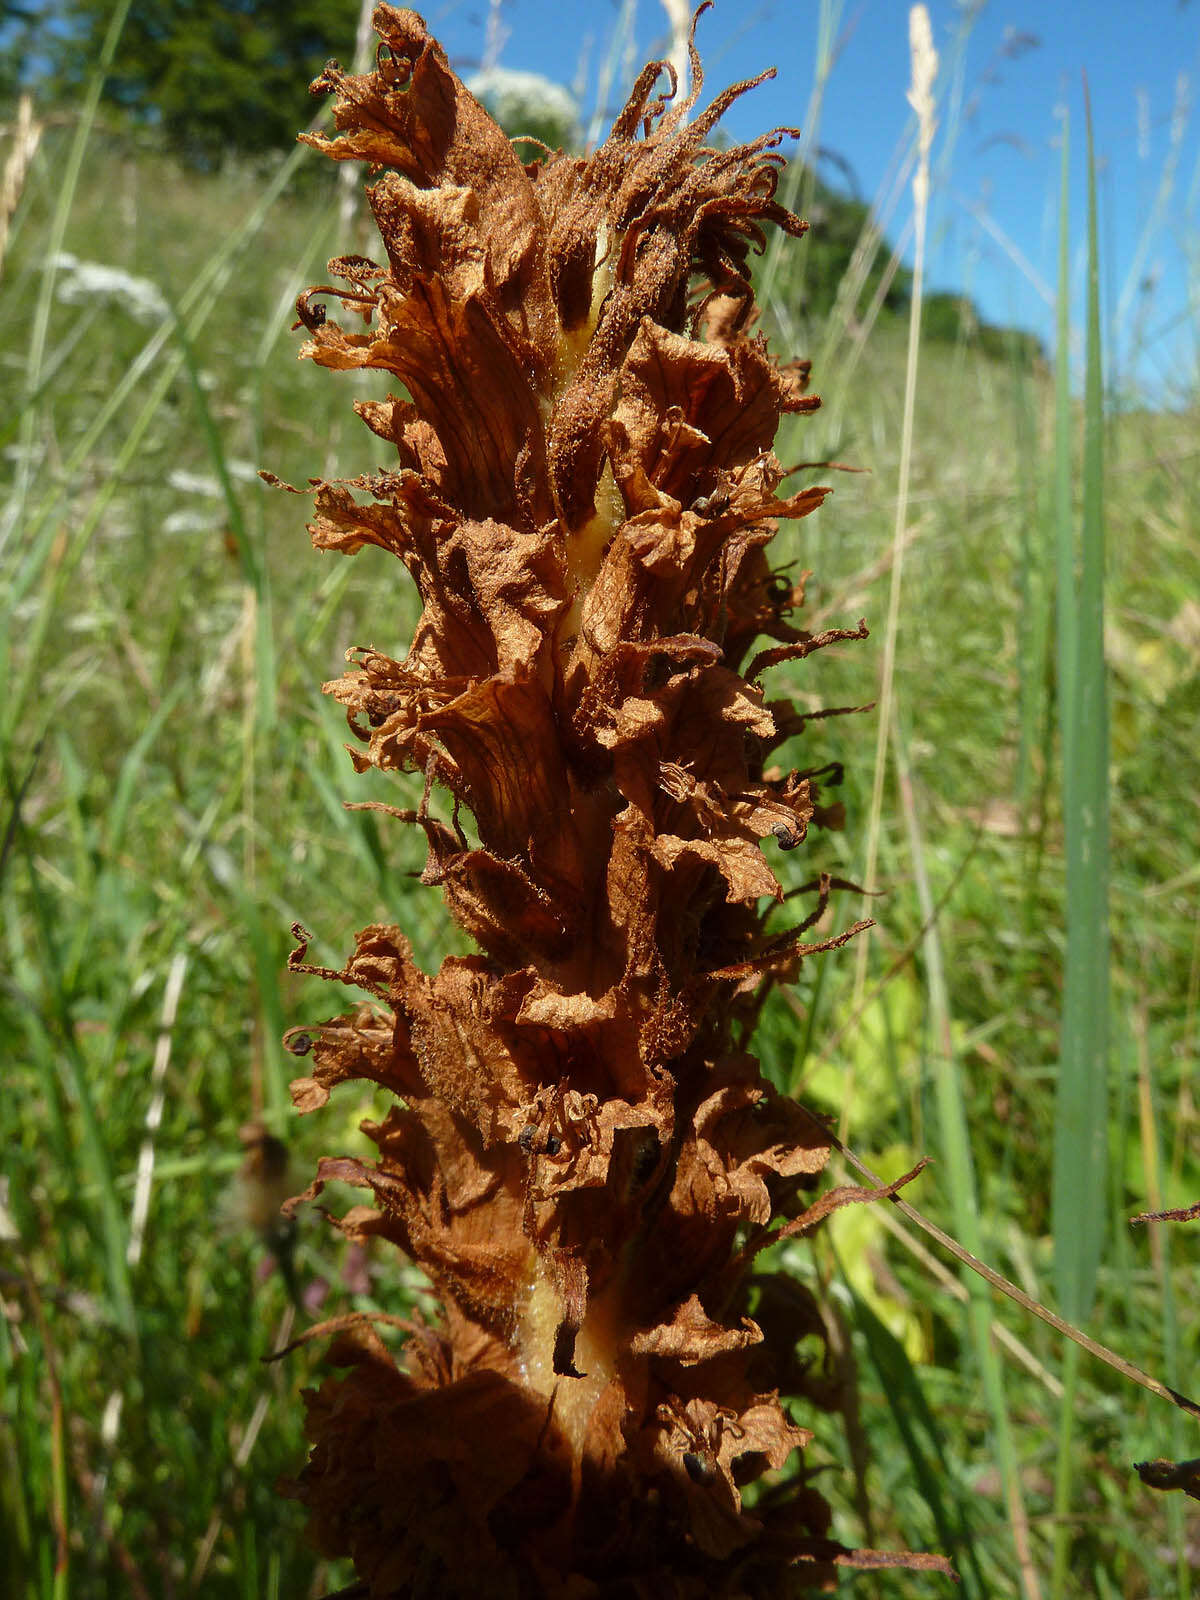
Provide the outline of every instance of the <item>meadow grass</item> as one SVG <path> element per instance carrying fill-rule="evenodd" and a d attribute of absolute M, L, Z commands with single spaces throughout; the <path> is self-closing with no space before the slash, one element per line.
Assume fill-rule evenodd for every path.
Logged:
<path fill-rule="evenodd" d="M 349 1094 L 311 1124 L 289 1114 L 283 1029 L 334 1013 L 337 994 L 285 974 L 291 922 L 313 929 L 315 958 L 338 965 L 357 926 L 396 919 L 430 969 L 455 938 L 436 896 L 419 888 L 420 839 L 342 800 L 411 800 L 417 789 L 350 772 L 338 711 L 317 692 L 353 643 L 401 648 L 415 602 L 377 551 L 349 560 L 308 551 L 303 501 L 259 483 L 259 466 L 291 482 L 368 470 L 378 455 L 349 406 L 367 387 L 293 363 L 287 329 L 293 295 L 357 242 L 336 237 L 334 192 L 301 162 L 268 205 L 261 173 L 202 179 L 118 138 L 92 137 L 69 208 L 57 207 L 66 133 L 48 135 L 30 173 L 9 246 L 0 319 L 6 391 L 26 397 L 0 423 L 12 489 L 3 553 L 3 1023 L 8 1068 L 0 1104 L 0 1590 L 11 1595 L 320 1595 L 350 1575 L 318 1562 L 274 1480 L 303 1460 L 298 1388 L 320 1379 L 317 1347 L 263 1364 L 295 1320 L 283 1283 L 237 1220 L 238 1126 L 256 1116 L 291 1143 L 299 1189 L 322 1152 L 366 1152 L 356 1122 L 375 1108 Z M 903 471 L 905 385 L 914 365 L 905 332 L 852 303 L 822 327 L 805 327 L 772 258 L 774 333 L 822 354 L 816 382 L 836 403 L 781 436 L 780 459 L 852 461 L 825 508 L 779 540 L 823 625 L 871 621 L 873 640 L 779 670 L 775 686 L 812 711 L 873 700 L 897 547 L 905 553 L 895 630 L 893 714 L 885 743 L 871 714 L 812 721 L 790 759 L 804 767 L 844 761 L 847 829 L 779 864 L 792 886 L 823 868 L 861 882 L 877 781 L 871 934 L 861 978 L 854 947 L 818 958 L 767 1007 L 757 1045 L 774 1078 L 838 1119 L 849 1145 L 888 1179 L 932 1153 L 909 1198 L 1035 1299 L 1056 1304 L 1070 1247 L 1062 1183 L 1097 1230 L 1095 1285 L 1073 1308 L 1092 1334 L 1184 1392 L 1197 1388 L 1189 1235 L 1129 1228 L 1131 1213 L 1197 1198 L 1192 1055 L 1200 984 L 1194 831 L 1200 779 L 1200 555 L 1192 532 L 1200 469 L 1195 412 L 1086 405 L 1039 366 L 984 358 L 973 346 L 921 343 Z M 885 1207 L 849 1207 L 810 1247 L 784 1246 L 796 1274 L 825 1284 L 842 1349 L 846 1420 L 819 1418 L 813 1450 L 844 1541 L 945 1550 L 972 1597 L 1046 1594 L 1065 1570 L 1067 1591 L 1129 1597 L 1186 1594 L 1192 1557 L 1178 1503 L 1141 1488 L 1132 1460 L 1193 1454 L 1182 1417 L 981 1288 Z M 1108 1179 L 1055 1127 L 1068 943 L 1073 798 L 1063 780 L 1061 620 L 1084 511 L 1109 529 L 1104 627 L 1112 745 L 1100 772 L 1111 811 L 1111 1097 L 1105 1127 Z M 314 1213 L 299 1238 L 300 1281 L 328 1283 L 324 1313 L 404 1306 L 421 1287 L 393 1263 L 349 1261 Z M 161 299 L 77 293 L 69 264 L 42 290 L 50 248 L 146 279 Z M 926 1595 L 942 1581 L 895 1573 L 845 1579 L 847 1595 Z M 830 926 L 853 921 L 858 902 L 840 896 Z"/>

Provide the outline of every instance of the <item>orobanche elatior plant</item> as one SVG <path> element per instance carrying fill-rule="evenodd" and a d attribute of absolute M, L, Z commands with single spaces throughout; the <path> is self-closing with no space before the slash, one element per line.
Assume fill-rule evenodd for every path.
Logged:
<path fill-rule="evenodd" d="M 313 1070 L 292 1091 L 302 1112 L 322 1106 L 337 1083 L 365 1078 L 397 1097 L 382 1123 L 365 1125 L 378 1159 L 324 1158 L 306 1199 L 336 1178 L 372 1192 L 338 1222 L 348 1236 L 388 1240 L 426 1272 L 441 1309 L 432 1321 L 413 1316 L 398 1353 L 366 1317 L 341 1328 L 329 1354 L 343 1370 L 307 1396 L 310 1459 L 293 1485 L 321 1551 L 351 1557 L 369 1596 L 779 1596 L 831 1582 L 836 1564 L 934 1563 L 845 1550 L 829 1536 L 829 1509 L 801 1465 L 811 1434 L 789 1417 L 781 1392 L 807 1411 L 836 1404 L 830 1370 L 797 1359 L 797 1341 L 823 1338 L 822 1311 L 806 1287 L 761 1272 L 764 1247 L 808 1230 L 858 1189 L 812 1196 L 830 1151 L 821 1123 L 767 1083 L 746 1046 L 767 988 L 793 977 L 802 958 L 850 936 L 805 943 L 830 887 L 818 876 L 811 916 L 776 932 L 763 919 L 783 894 L 763 848 L 791 850 L 841 810 L 820 800 L 813 774 L 769 765 L 805 718 L 759 687 L 769 669 L 864 628 L 810 635 L 787 620 L 803 596 L 767 559 L 779 520 L 815 511 L 825 489 L 786 494 L 772 445 L 781 414 L 813 410 L 805 363 L 777 366 L 757 333 L 747 262 L 769 222 L 796 237 L 804 226 L 775 199 L 782 131 L 718 150 L 703 142 L 744 83 L 693 117 L 702 75 L 692 46 L 693 93 L 677 106 L 669 67 L 647 65 L 605 143 L 586 157 L 547 154 L 528 164 L 456 77 L 416 14 L 379 6 L 377 70 L 353 77 L 331 65 L 313 87 L 335 95 L 336 136 L 305 136 L 334 159 L 366 161 L 385 261 L 345 256 L 298 303 L 307 357 L 330 369 L 384 369 L 406 393 L 356 406 L 390 458 L 375 475 L 315 484 L 314 544 L 349 554 L 370 543 L 397 554 L 416 581 L 424 610 L 404 661 L 364 647 L 329 691 L 346 707 L 358 765 L 423 775 L 420 804 L 394 814 L 425 832 L 429 883 L 479 948 L 426 976 L 397 926 L 367 927 L 342 971 L 291 963 L 360 987 L 372 1000 L 308 1031 Z"/>

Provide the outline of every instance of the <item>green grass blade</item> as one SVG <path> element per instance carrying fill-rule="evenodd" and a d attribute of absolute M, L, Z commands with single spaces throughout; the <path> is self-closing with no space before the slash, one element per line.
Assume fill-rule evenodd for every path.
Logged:
<path fill-rule="evenodd" d="M 1109 1226 L 1107 1173 L 1109 957 L 1108 910 L 1108 723 L 1104 636 L 1104 415 L 1094 151 L 1089 103 L 1086 108 L 1088 185 L 1087 330 L 1084 419 L 1082 548 L 1078 584 L 1060 595 L 1060 616 L 1072 615 L 1073 672 L 1063 704 L 1064 805 L 1067 943 L 1056 1099 L 1052 1195 L 1055 1288 L 1063 1314 L 1078 1324 L 1087 1319 L 1093 1305 L 1105 1234 Z M 1073 1344 L 1066 1354 L 1055 1493 L 1056 1517 L 1054 1595 L 1064 1595 L 1071 1565 L 1068 1521 L 1075 1459 L 1073 1444 L 1079 1355 Z"/>
<path fill-rule="evenodd" d="M 39 881 L 38 867 L 24 825 L 19 823 L 21 844 L 30 883 L 30 906 L 39 937 L 44 990 L 37 1002 L 20 1009 L 34 1060 L 59 1076 L 66 1099 L 77 1115 L 80 1132 L 79 1164 L 84 1177 L 92 1184 L 98 1199 L 98 1217 L 89 1213 L 88 1221 L 100 1247 L 112 1320 L 127 1334 L 136 1335 L 137 1317 L 126 1260 L 127 1229 L 102 1128 L 102 1118 L 92 1091 L 88 1064 L 81 1046 L 73 998 L 66 985 L 55 920 Z"/>
<path fill-rule="evenodd" d="M 1074 764 L 1069 746 L 1076 655 L 1075 638 L 1075 560 L 1071 433 L 1070 356 L 1069 121 L 1065 111 L 1062 124 L 1055 374 L 1055 446 L 1054 505 L 1058 697 L 1064 793 L 1070 782 Z"/>
<path fill-rule="evenodd" d="M 1039 833 L 1044 824 L 1044 797 L 1039 795 L 1039 761 L 1045 745 L 1047 717 L 1051 714 L 1047 703 L 1048 653 L 1052 636 L 1050 608 L 1053 594 L 1053 575 L 1046 560 L 1041 535 L 1040 478 L 1036 405 L 1028 362 L 1015 353 L 1012 359 L 1015 455 L 1022 469 L 1017 512 L 1018 544 L 1017 588 L 1019 599 L 1017 622 L 1017 655 L 1020 716 L 1015 798 L 1026 830 L 1036 821 Z"/>
<path fill-rule="evenodd" d="M 942 1429 L 903 1346 L 859 1295 L 853 1297 L 855 1323 L 865 1338 L 867 1350 L 884 1393 L 917 1483 L 933 1520 L 940 1552 L 949 1556 L 959 1573 L 963 1600 L 987 1600 L 990 1591 L 984 1579 L 969 1520 L 969 1504 L 956 1493 L 944 1447 Z"/>
<path fill-rule="evenodd" d="M 181 682 L 165 696 L 148 720 L 122 762 L 105 819 L 104 860 L 109 863 L 114 862 L 124 846 L 125 832 L 145 763 L 168 721 L 190 686 Z"/>
<path fill-rule="evenodd" d="M 1103 378 L 1101 366 L 1095 180 L 1089 121 L 1088 289 L 1082 554 L 1079 584 L 1073 597 L 1060 596 L 1062 610 L 1074 599 L 1075 665 L 1064 733 L 1064 813 L 1067 861 L 1067 951 L 1056 1111 L 1053 1193 L 1056 1289 L 1063 1314 L 1078 1322 L 1087 1315 L 1093 1299 L 1107 1217 L 1102 1198 L 1106 1192 L 1107 1049 L 1108 1035 L 1108 722 L 1104 640 Z"/>
<path fill-rule="evenodd" d="M 986 1259 L 988 1253 L 980 1223 L 980 1207 L 961 1063 L 954 1036 L 945 966 L 905 744 L 897 723 L 892 724 L 892 745 L 900 794 L 908 829 L 912 867 L 924 929 L 922 938 L 929 1014 L 933 1032 L 931 1068 L 937 1114 L 939 1168 L 944 1172 L 955 1237 L 975 1257 Z M 992 1331 L 992 1303 L 989 1289 L 976 1274 L 967 1273 L 968 1324 L 993 1429 L 996 1464 L 1001 1475 L 1023 1594 L 1030 1600 L 1040 1595 L 1030 1544 L 1029 1520 L 1024 1501 L 1014 1434 L 1005 1393 L 1004 1377 Z"/>
<path fill-rule="evenodd" d="M 276 685 L 277 678 L 269 574 L 263 550 L 257 548 L 230 471 L 225 444 L 203 384 L 195 350 L 184 320 L 176 315 L 176 332 L 194 403 L 211 462 L 221 489 L 229 527 L 239 554 L 244 580 L 254 593 L 255 619 L 255 709 L 254 732 L 256 739 L 268 735 L 275 724 L 277 700 Z"/>

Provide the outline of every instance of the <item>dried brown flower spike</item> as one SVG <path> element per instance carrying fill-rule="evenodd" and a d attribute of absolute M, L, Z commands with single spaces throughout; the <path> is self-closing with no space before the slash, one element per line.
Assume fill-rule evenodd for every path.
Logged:
<path fill-rule="evenodd" d="M 455 76 L 416 14 L 379 5 L 377 70 L 357 78 L 330 66 L 313 87 L 336 95 L 336 137 L 309 139 L 336 159 L 367 161 L 386 262 L 347 257 L 329 264 L 341 287 L 308 290 L 299 303 L 307 357 L 326 367 L 387 369 L 409 396 L 356 407 L 396 460 L 375 476 L 317 486 L 313 542 L 348 554 L 371 542 L 402 558 L 425 608 L 405 661 L 360 649 L 334 693 L 362 749 L 355 764 L 424 774 L 421 805 L 396 814 L 425 830 L 426 872 L 480 950 L 424 975 L 398 927 L 368 927 L 340 976 L 379 1000 L 312 1032 L 312 1075 L 293 1086 L 300 1110 L 318 1108 L 336 1083 L 363 1077 L 395 1093 L 396 1105 L 370 1133 L 379 1160 L 323 1159 L 308 1198 L 337 1178 L 372 1192 L 339 1224 L 351 1237 L 383 1236 L 425 1269 L 443 1307 L 436 1324 L 413 1323 L 399 1359 L 364 1321 L 331 1352 L 349 1370 L 307 1397 L 311 1459 L 294 1487 L 323 1551 L 351 1556 L 371 1596 L 779 1596 L 824 1580 L 848 1554 L 828 1538 L 828 1507 L 800 1476 L 744 1505 L 745 1486 L 789 1463 L 811 1436 L 784 1412 L 778 1387 L 806 1393 L 792 1357 L 797 1337 L 822 1331 L 819 1309 L 799 1284 L 772 1298 L 749 1273 L 764 1245 L 812 1225 L 852 1190 L 803 1206 L 829 1154 L 818 1124 L 771 1088 L 743 1047 L 767 986 L 793 974 L 806 946 L 803 926 L 768 935 L 759 908 L 782 897 L 761 841 L 792 849 L 823 811 L 810 773 L 768 774 L 765 760 L 798 726 L 786 705 L 765 705 L 759 675 L 846 633 L 810 636 L 786 620 L 801 595 L 772 572 L 765 552 L 780 518 L 807 516 L 826 490 L 779 496 L 782 471 L 770 447 L 782 412 L 812 410 L 803 364 L 780 370 L 755 334 L 747 261 L 769 222 L 796 236 L 804 226 L 775 200 L 781 131 L 718 151 L 703 141 L 744 83 L 689 120 L 702 82 L 682 105 L 653 92 L 667 66 L 647 66 L 605 144 L 585 159 L 555 154 L 528 166 Z M 438 786 L 452 798 L 449 824 L 431 806 Z M 330 299 L 352 314 L 345 327 L 325 316 Z M 779 1335 L 770 1351 L 750 1308 Z"/>

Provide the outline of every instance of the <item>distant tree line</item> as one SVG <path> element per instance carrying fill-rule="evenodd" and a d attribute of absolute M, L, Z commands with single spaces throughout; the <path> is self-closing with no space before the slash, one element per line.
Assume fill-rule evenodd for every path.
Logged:
<path fill-rule="evenodd" d="M 953 292 L 935 292 L 924 295 L 922 311 L 922 332 L 927 339 L 968 344 L 993 359 L 1030 363 L 1046 360 L 1046 350 L 1037 335 L 1012 326 L 994 325 L 983 321 L 974 302 L 967 297 Z"/>
<path fill-rule="evenodd" d="M 911 272 L 900 263 L 888 274 L 891 251 L 886 239 L 880 239 L 876 249 L 863 253 L 863 242 L 876 233 L 868 204 L 833 187 L 816 173 L 806 169 L 798 173 L 789 171 L 781 186 L 781 195 L 798 197 L 792 202 L 809 223 L 802 251 L 791 251 L 788 293 L 798 312 L 810 318 L 826 316 L 833 308 L 842 285 L 855 273 L 855 304 L 864 310 L 878 298 L 884 313 L 898 313 L 908 305 L 911 291 Z"/>
<path fill-rule="evenodd" d="M 291 148 L 298 130 L 309 122 L 318 108 L 306 88 L 330 57 L 352 60 L 360 5 L 358 0 L 177 0 L 133 0 L 126 17 L 103 95 L 110 112 L 134 127 L 152 129 L 186 164 L 215 171 L 226 159 Z M 3 8 L 3 86 L 10 88 L 15 78 L 35 79 L 40 93 L 63 103 L 79 94 L 93 72 L 116 8 L 112 0 L 2 0 Z"/>

